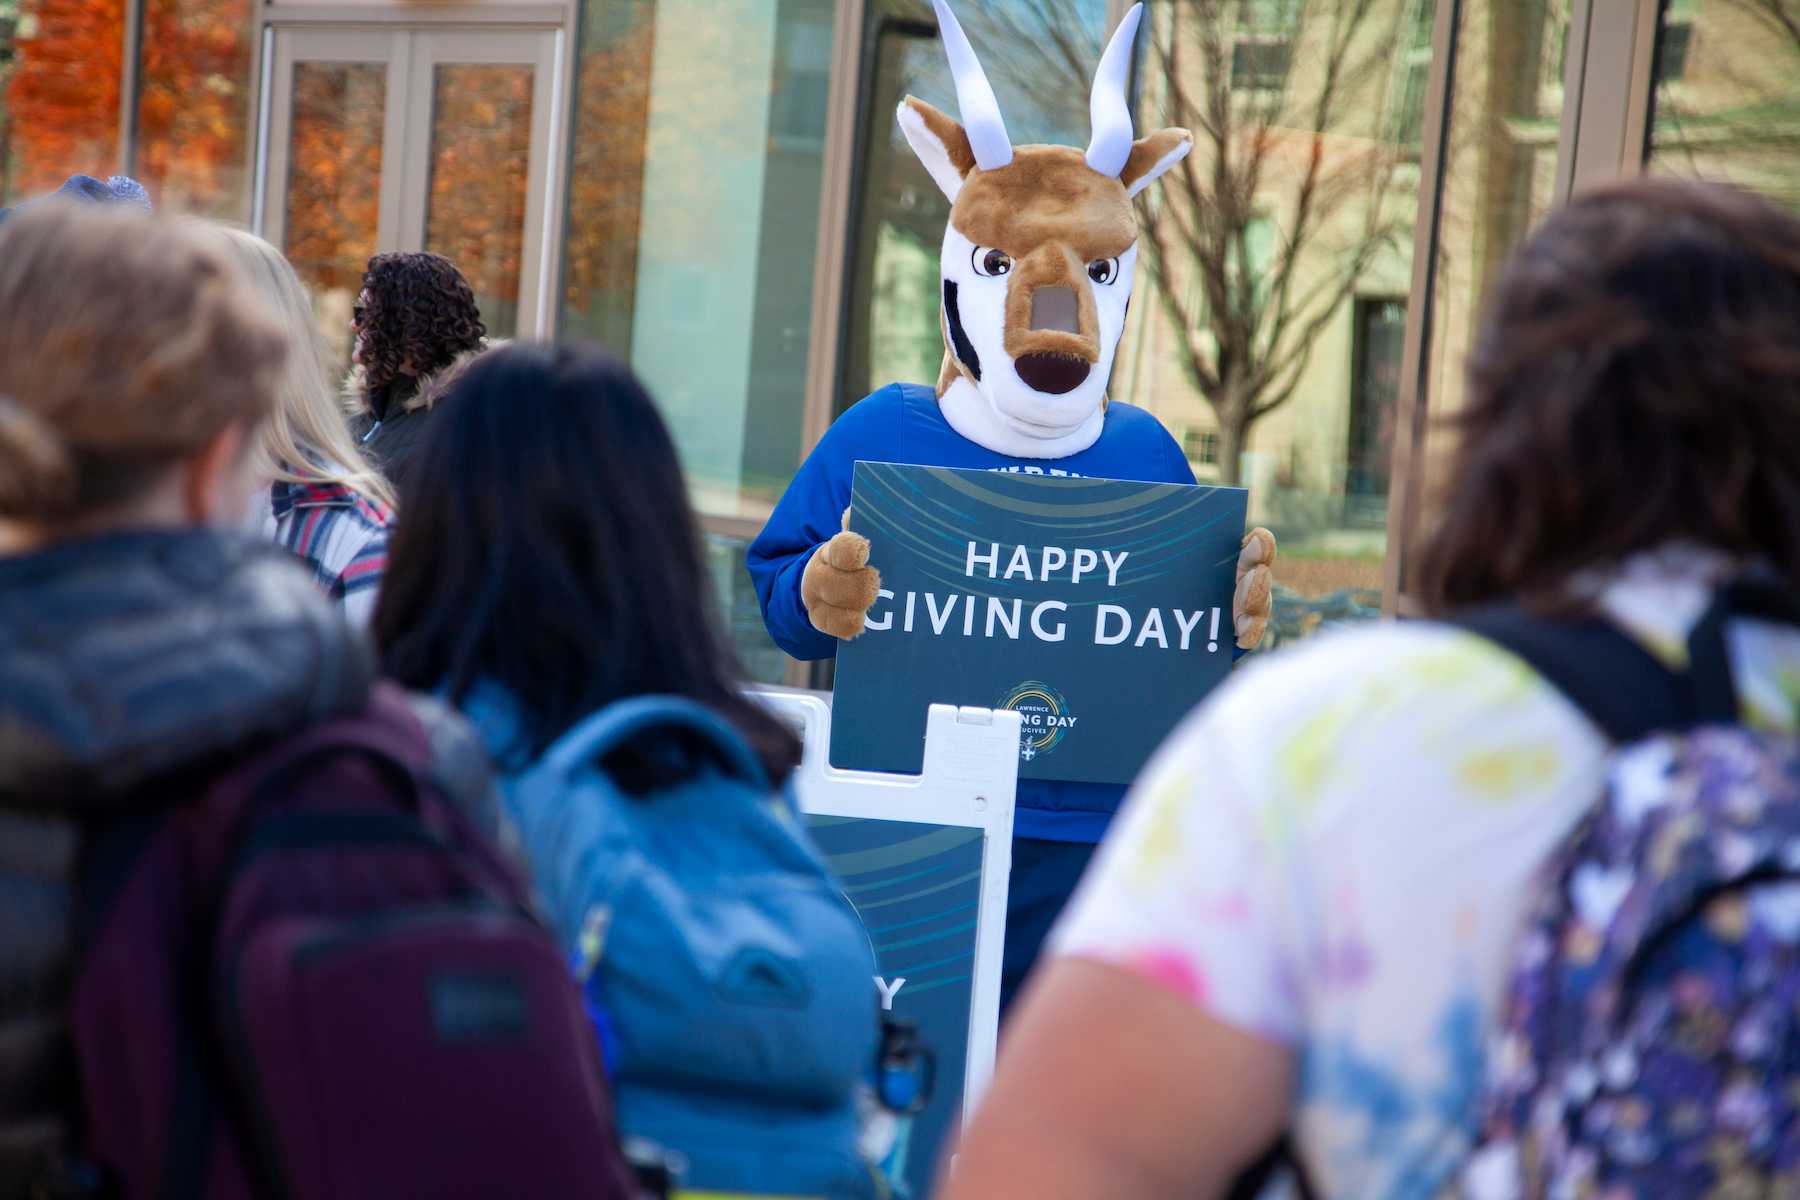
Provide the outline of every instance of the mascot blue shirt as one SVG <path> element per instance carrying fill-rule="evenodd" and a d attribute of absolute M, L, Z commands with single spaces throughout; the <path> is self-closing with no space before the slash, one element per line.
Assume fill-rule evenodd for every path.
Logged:
<path fill-rule="evenodd" d="M 770 635 L 785 652 L 802 660 L 833 658 L 839 641 L 814 626 L 801 599 L 801 576 L 812 553 L 839 532 L 843 513 L 849 505 L 854 462 L 866 461 L 1193 484 L 1195 476 L 1179 446 L 1154 416 L 1134 406 L 1117 402 L 1107 405 L 1099 437 L 1084 450 L 1054 460 L 1032 459 L 997 452 L 959 435 L 945 419 L 933 388 L 896 382 L 857 403 L 832 426 L 803 464 L 748 554 L 748 563 Z M 1015 832 L 1018 837 L 1083 842 L 1098 841 L 1123 792 L 1115 785 L 1020 780 Z"/>

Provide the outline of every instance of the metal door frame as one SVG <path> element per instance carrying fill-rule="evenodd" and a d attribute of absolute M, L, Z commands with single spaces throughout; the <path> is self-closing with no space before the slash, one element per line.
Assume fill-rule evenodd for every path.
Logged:
<path fill-rule="evenodd" d="M 252 143 L 251 228 L 280 247 L 285 235 L 287 184 L 291 166 L 293 68 L 300 62 L 380 63 L 387 69 L 377 252 L 422 248 L 428 203 L 433 67 L 440 63 L 517 63 L 534 68 L 530 153 L 520 267 L 518 338 L 550 338 L 557 309 L 553 293 L 561 249 L 572 47 L 573 5 L 509 4 L 450 8 L 336 5 L 269 6 L 263 10 L 255 85 L 257 118 Z"/>

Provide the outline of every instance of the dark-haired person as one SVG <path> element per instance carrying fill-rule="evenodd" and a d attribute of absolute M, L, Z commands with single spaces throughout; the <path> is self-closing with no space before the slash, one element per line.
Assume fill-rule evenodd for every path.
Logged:
<path fill-rule="evenodd" d="M 533 760 L 576 721 L 612 701 L 644 694 L 677 694 L 698 700 L 728 717 L 758 752 L 775 781 L 785 780 L 799 760 L 799 743 L 781 722 L 743 695 L 742 677 L 711 608 L 712 586 L 672 440 L 649 395 L 628 369 L 591 348 L 512 345 L 482 356 L 445 393 L 441 417 L 417 458 L 413 500 L 393 539 L 373 629 L 384 662 L 395 678 L 444 695 L 460 707 L 479 697 L 512 708 L 505 737 L 494 736 L 500 720 L 483 722 L 498 764 L 513 770 Z"/>
<path fill-rule="evenodd" d="M 996 1075 L 944 1191 L 946 1198 L 1214 1196 L 1285 1129 L 1320 1195 L 1432 1196 L 1451 1185 L 1474 1132 L 1485 1042 L 1538 873 L 1599 798 L 1608 747 L 1597 729 L 1547 683 L 1498 646 L 1447 625 L 1419 620 L 1332 634 L 1235 677 L 1180 729 L 1143 778 L 1053 940 L 1054 954 L 1015 1018 Z M 1553 215 L 1515 256 L 1492 297 L 1468 364 L 1469 392 L 1435 527 L 1420 548 L 1421 599 L 1433 617 L 1512 600 L 1552 617 L 1603 614 L 1655 653 L 1674 660 L 1717 584 L 1753 565 L 1800 591 L 1800 222 L 1768 202 L 1722 186 L 1641 181 L 1587 192 Z M 1800 725 L 1800 638 L 1780 625 L 1736 626 L 1733 669 L 1746 719 L 1773 730 Z"/>
<path fill-rule="evenodd" d="M 379 253 L 370 259 L 353 313 L 353 365 L 348 400 L 352 409 L 352 429 L 364 452 L 400 491 L 436 400 L 458 372 L 487 347 L 486 332 L 470 284 L 451 261 L 439 255 L 424 252 Z"/>
<path fill-rule="evenodd" d="M 583 872 L 616 860 L 625 823 L 605 810 L 606 795 L 574 785 L 559 793 L 531 770 L 578 722 L 618 702 L 651 695 L 694 700 L 735 727 L 775 788 L 783 787 L 799 761 L 800 744 L 784 724 L 749 698 L 716 612 L 701 539 L 671 435 L 643 387 L 626 367 L 590 347 L 514 345 L 481 356 L 446 393 L 418 458 L 376 609 L 374 632 L 386 669 L 396 678 L 445 697 L 471 717 L 507 779 L 506 800 L 548 908 L 571 953 L 580 952 L 599 880 Z M 620 1129 L 629 1138 L 647 1121 L 659 1141 L 704 1127 L 733 1144 L 767 1142 L 758 1192 L 846 1197 L 869 1194 L 869 1173 L 857 1148 L 854 1087 L 812 1049 L 781 1059 L 785 1035 L 773 1031 L 743 1055 L 769 1057 L 761 1092 L 699 1078 L 634 1079 L 640 1090 L 620 1092 Z M 813 941 L 790 950 L 813 995 L 859 996 L 867 986 L 866 935 L 852 917 L 839 930 L 816 924 Z M 756 886 L 780 888 L 785 869 L 766 847 L 749 846 L 715 865 L 721 871 L 757 869 Z M 857 1018 L 846 1010 L 839 1061 L 876 1054 L 872 1001 L 866 1047 L 849 1040 Z M 663 744 L 642 754 L 673 783 L 688 772 L 668 767 Z M 706 1158 L 706 1170 L 736 1172 L 730 1153 Z M 608 1017 L 600 1026 L 630 1045 L 634 1031 Z M 786 1159 L 774 1148 L 803 1137 L 807 1152 Z M 696 1191 L 748 1191 L 699 1177 Z M 698 1172 L 701 1147 L 666 1146 L 688 1151 Z M 630 940 L 615 923 L 608 946 Z M 574 804 L 595 806 L 574 818 L 563 811 Z M 822 972 L 853 963 L 855 969 L 826 978 Z M 855 953 L 832 954 L 846 938 Z M 819 1169 L 835 1182 L 821 1190 Z"/>

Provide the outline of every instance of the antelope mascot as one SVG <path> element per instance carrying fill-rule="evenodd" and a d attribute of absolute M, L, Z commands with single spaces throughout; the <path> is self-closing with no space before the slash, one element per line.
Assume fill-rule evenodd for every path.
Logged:
<path fill-rule="evenodd" d="M 1135 141 L 1125 87 L 1142 5 L 1132 8 L 1104 53 L 1091 93 L 1092 141 L 1086 153 L 1064 146 L 1011 145 L 996 99 L 970 44 L 944 0 L 933 0 L 955 83 L 963 125 L 913 96 L 896 113 L 909 144 L 952 205 L 941 253 L 941 325 L 947 352 L 935 387 L 894 382 L 862 400 L 837 420 L 803 464 L 747 556 L 769 634 L 790 655 L 808 660 L 833 657 L 839 640 L 859 635 L 880 583 L 867 538 L 843 528 L 857 460 L 1190 484 L 1196 482 L 1183 451 L 1152 415 L 1127 403 L 1108 403 L 1106 391 L 1128 306 L 1138 254 L 1133 198 L 1187 155 L 1193 139 L 1186 129 L 1163 129 Z M 1024 779 L 1019 784 L 1002 996 L 1016 989 L 1122 798 L 1121 787 Z M 1233 613 L 1239 647 L 1256 646 L 1268 622 L 1274 538 L 1258 528 L 1243 541 Z"/>

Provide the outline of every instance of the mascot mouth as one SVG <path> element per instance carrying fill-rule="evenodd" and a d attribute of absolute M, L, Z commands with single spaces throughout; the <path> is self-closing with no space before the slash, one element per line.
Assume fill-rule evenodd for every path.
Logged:
<path fill-rule="evenodd" d="M 1033 352 L 1017 357 L 1014 361 L 1015 370 L 1021 380 L 1034 391 L 1047 394 L 1060 395 L 1068 393 L 1081 385 L 1088 378 L 1091 368 L 1087 362 L 1077 357 L 1049 352 Z"/>

